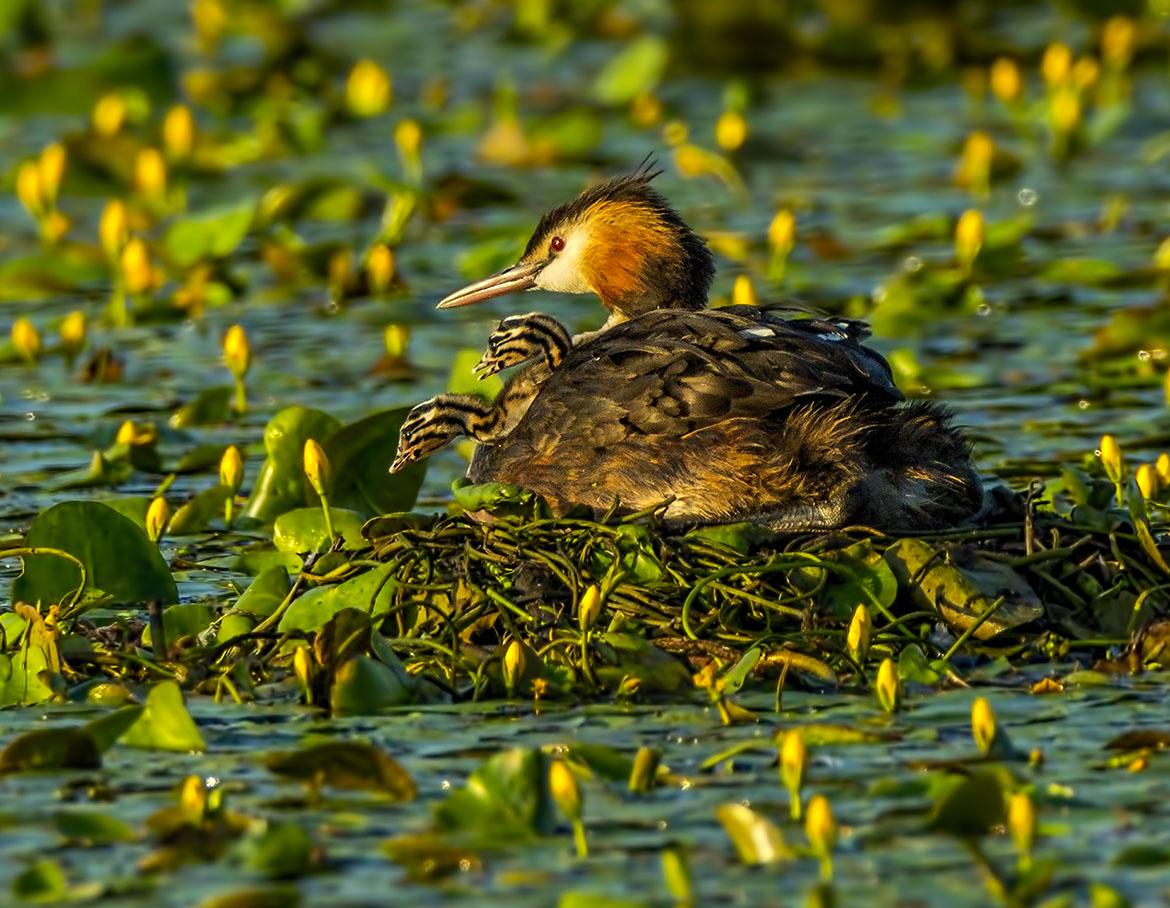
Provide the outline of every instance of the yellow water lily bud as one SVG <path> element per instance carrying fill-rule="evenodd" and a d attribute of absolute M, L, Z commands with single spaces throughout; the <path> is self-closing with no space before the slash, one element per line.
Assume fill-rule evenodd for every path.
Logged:
<path fill-rule="evenodd" d="M 1156 460 L 1155 465 L 1155 471 L 1160 483 L 1162 487 L 1170 487 L 1170 454 L 1165 453 L 1161 453 Z"/>
<path fill-rule="evenodd" d="M 662 114 L 662 103 L 658 97 L 650 93 L 641 93 L 631 102 L 630 115 L 635 125 L 642 128 L 648 128 L 654 126 L 660 121 Z"/>
<path fill-rule="evenodd" d="M 1080 124 L 1082 108 L 1080 96 L 1074 88 L 1066 87 L 1056 92 L 1052 99 L 1049 112 L 1052 125 L 1055 130 L 1060 133 L 1070 133 Z"/>
<path fill-rule="evenodd" d="M 983 215 L 978 209 L 969 209 L 962 214 L 958 220 L 955 231 L 955 245 L 956 257 L 961 268 L 966 274 L 970 272 L 984 242 L 985 227 Z"/>
<path fill-rule="evenodd" d="M 198 775 L 188 775 L 181 784 L 179 795 L 180 804 L 184 811 L 193 816 L 202 816 L 207 805 L 208 793 L 202 777 Z"/>
<path fill-rule="evenodd" d="M 352 251 L 346 247 L 335 250 L 330 256 L 327 265 L 327 279 L 330 287 L 338 297 L 349 284 L 352 271 Z"/>
<path fill-rule="evenodd" d="M 345 92 L 346 104 L 351 113 L 360 117 L 370 117 L 381 113 L 387 109 L 391 103 L 392 85 L 390 77 L 383 68 L 371 60 L 364 59 L 357 62 L 352 68 L 348 77 Z"/>
<path fill-rule="evenodd" d="M 1161 270 L 1170 270 L 1170 237 L 1168 237 L 1161 242 L 1156 251 L 1154 257 L 1154 263 L 1157 268 Z"/>
<path fill-rule="evenodd" d="M 635 793 L 646 793 L 654 786 L 661 761 L 662 753 L 658 748 L 643 746 L 636 751 L 628 783 L 628 789 Z"/>
<path fill-rule="evenodd" d="M 993 141 L 987 133 L 980 129 L 970 134 L 965 142 L 956 172 L 956 183 L 979 195 L 985 195 L 989 192 L 991 170 L 995 149 Z"/>
<path fill-rule="evenodd" d="M 758 305 L 758 299 L 753 285 L 749 277 L 745 274 L 741 274 L 736 277 L 733 287 L 732 296 L 732 303 L 736 305 Z"/>
<path fill-rule="evenodd" d="M 1100 459 L 1108 477 L 1115 483 L 1120 482 L 1123 476 L 1123 455 L 1121 449 L 1116 440 L 1111 434 L 1106 434 L 1101 437 L 1099 452 Z"/>
<path fill-rule="evenodd" d="M 576 777 L 566 762 L 562 760 L 554 760 L 549 769 L 549 790 L 562 813 L 571 821 L 577 821 L 581 819 L 583 812 L 583 797 Z"/>
<path fill-rule="evenodd" d="M 121 424 L 115 437 L 115 444 L 134 444 L 138 436 L 136 428 L 132 420 L 128 419 Z"/>
<path fill-rule="evenodd" d="M 1072 81 L 1078 92 L 1083 92 L 1089 89 L 1096 83 L 1099 76 L 1100 68 L 1095 58 L 1086 54 L 1078 59 L 1072 70 Z"/>
<path fill-rule="evenodd" d="M 212 47 L 222 35 L 227 21 L 227 12 L 224 8 L 221 0 L 194 0 L 190 7 L 193 23 L 200 38 L 205 47 Z"/>
<path fill-rule="evenodd" d="M 158 149 L 147 147 L 140 151 L 135 160 L 133 175 L 133 183 L 136 190 L 144 196 L 156 199 L 166 196 L 167 178 L 167 168 L 165 160 L 162 154 Z"/>
<path fill-rule="evenodd" d="M 42 351 L 42 342 L 38 331 L 31 321 L 23 316 L 15 320 L 11 328 L 10 338 L 12 346 L 20 357 L 30 364 L 38 360 Z"/>
<path fill-rule="evenodd" d="M 786 733 L 781 745 L 780 756 L 780 771 L 782 783 L 790 795 L 790 815 L 794 821 L 800 819 L 802 809 L 801 792 L 809 760 L 807 748 L 800 730 L 792 729 Z"/>
<path fill-rule="evenodd" d="M 311 648 L 306 645 L 297 647 L 293 654 L 293 665 L 294 673 L 299 682 L 307 703 L 311 704 L 312 690 L 312 682 L 315 671 Z"/>
<path fill-rule="evenodd" d="M 396 144 L 403 155 L 409 158 L 417 158 L 421 152 L 422 130 L 417 120 L 407 118 L 403 120 L 396 126 L 394 135 Z"/>
<path fill-rule="evenodd" d="M 695 904 L 695 899 L 692 875 L 686 852 L 680 847 L 676 846 L 666 847 L 662 854 L 662 866 L 663 876 L 670 894 L 678 901 L 680 908 L 684 908 Z"/>
<path fill-rule="evenodd" d="M 74 356 L 85 347 L 87 335 L 87 326 L 84 313 L 78 310 L 74 310 L 65 317 L 60 326 L 61 347 L 67 356 Z"/>
<path fill-rule="evenodd" d="M 46 208 L 46 200 L 42 183 L 41 170 L 37 161 L 27 161 L 17 169 L 15 181 L 15 192 L 18 198 L 27 210 L 37 218 L 41 217 Z"/>
<path fill-rule="evenodd" d="M 395 259 L 393 250 L 384 243 L 376 243 L 368 251 L 366 261 L 366 269 L 370 291 L 374 293 L 383 293 L 390 287 L 395 271 Z"/>
<path fill-rule="evenodd" d="M 600 590 L 597 584 L 590 584 L 582 595 L 579 604 L 579 626 L 584 631 L 590 630 L 596 622 L 600 614 L 602 603 Z"/>
<path fill-rule="evenodd" d="M 387 326 L 384 332 L 384 344 L 388 359 L 397 360 L 404 358 L 409 343 L 410 333 L 408 326 L 397 324 L 392 324 Z"/>
<path fill-rule="evenodd" d="M 1124 68 L 1129 63 L 1134 51 L 1137 34 L 1136 23 L 1126 16 L 1114 16 L 1105 23 L 1101 37 L 1101 53 L 1104 61 L 1117 68 Z"/>
<path fill-rule="evenodd" d="M 1015 61 L 1006 57 L 999 57 L 992 63 L 989 74 L 991 89 L 994 95 L 1003 102 L 1009 103 L 1019 98 L 1022 91 L 1022 79 L 1019 68 Z"/>
<path fill-rule="evenodd" d="M 223 346 L 224 361 L 231 373 L 241 379 L 249 372 L 251 361 L 250 344 L 245 329 L 240 325 L 231 325 L 224 337 Z"/>
<path fill-rule="evenodd" d="M 892 659 L 886 657 L 880 665 L 874 687 L 875 692 L 882 707 L 887 713 L 897 712 L 900 707 L 902 695 L 901 682 L 895 665 Z"/>
<path fill-rule="evenodd" d="M 55 202 L 66 170 L 67 154 L 63 145 L 59 143 L 53 143 L 46 147 L 42 152 L 38 160 L 42 196 L 49 205 Z"/>
<path fill-rule="evenodd" d="M 733 152 L 742 146 L 748 137 L 749 129 L 747 121 L 743 114 L 737 110 L 728 110 L 723 112 L 717 121 L 715 130 L 716 142 L 724 151 Z"/>
<path fill-rule="evenodd" d="M 527 667 L 527 660 L 524 648 L 518 640 L 513 639 L 506 648 L 503 661 L 503 673 L 506 686 L 510 696 L 515 691 L 517 682 L 523 675 Z"/>
<path fill-rule="evenodd" d="M 146 532 L 151 541 L 157 544 L 164 534 L 170 518 L 170 508 L 165 498 L 157 497 L 151 501 L 146 514 L 145 521 Z"/>
<path fill-rule="evenodd" d="M 185 105 L 179 104 L 169 109 L 163 120 L 162 127 L 162 138 L 164 150 L 171 160 L 181 160 L 186 158 L 194 147 L 196 132 L 196 124 L 191 110 Z"/>
<path fill-rule="evenodd" d="M 244 473 L 242 458 L 239 450 L 236 445 L 231 445 L 225 451 L 221 458 L 219 466 L 219 475 L 221 484 L 231 489 L 233 495 L 237 493 L 241 487 Z"/>
<path fill-rule="evenodd" d="M 696 177 L 708 171 L 707 155 L 701 148 L 692 144 L 683 144 L 678 147 L 675 152 L 676 165 L 681 175 L 685 177 Z"/>
<path fill-rule="evenodd" d="M 102 136 L 109 137 L 119 132 L 125 121 L 127 113 L 126 104 L 120 94 L 111 92 L 101 97 L 95 105 L 92 115 L 92 122 L 95 132 Z"/>
<path fill-rule="evenodd" d="M 120 258 L 120 271 L 127 291 L 132 294 L 142 294 L 151 290 L 154 285 L 154 271 L 151 265 L 145 243 L 140 237 L 134 237 L 127 242 L 122 250 Z"/>
<path fill-rule="evenodd" d="M 1071 71 L 1073 60 L 1073 56 L 1069 47 L 1061 42 L 1054 42 L 1046 48 L 1041 60 L 1041 72 L 1045 82 L 1050 88 L 1054 88 L 1066 81 Z"/>
<path fill-rule="evenodd" d="M 1149 464 L 1141 464 L 1135 472 L 1135 479 L 1140 492 L 1145 499 L 1155 499 L 1161 490 L 1161 483 L 1153 466 Z"/>
<path fill-rule="evenodd" d="M 303 456 L 303 468 L 310 484 L 318 495 L 326 495 L 330 477 L 330 465 L 327 457 L 321 445 L 315 439 L 309 439 L 304 443 Z"/>
<path fill-rule="evenodd" d="M 1009 798 L 1007 816 L 1007 828 L 1015 847 L 1025 861 L 1029 858 L 1034 845 L 1037 825 L 1035 806 L 1027 792 L 1017 792 Z"/>
<path fill-rule="evenodd" d="M 805 823 L 805 830 L 811 852 L 820 859 L 822 878 L 827 879 L 831 877 L 831 856 L 836 844 L 837 834 L 837 825 L 828 800 L 824 795 L 818 794 L 809 801 Z"/>
<path fill-rule="evenodd" d="M 47 213 L 41 223 L 41 233 L 46 242 L 51 245 L 58 243 L 70 229 L 71 223 L 68 217 L 59 210 L 54 209 Z"/>
<path fill-rule="evenodd" d="M 786 256 L 790 253 L 795 244 L 796 232 L 796 219 L 794 213 L 789 209 L 785 208 L 777 212 L 770 223 L 767 236 L 769 245 L 775 253 Z"/>
<path fill-rule="evenodd" d="M 663 125 L 662 136 L 664 141 L 668 146 L 675 147 L 681 146 L 687 141 L 689 134 L 689 130 L 685 123 L 680 120 L 672 120 Z"/>
<path fill-rule="evenodd" d="M 989 754 L 997 736 L 997 721 L 989 701 L 984 697 L 979 697 L 972 703 L 971 716 L 972 735 L 977 746 L 982 753 Z"/>
<path fill-rule="evenodd" d="M 872 619 L 868 608 L 863 604 L 859 604 L 855 610 L 848 629 L 846 641 L 849 653 L 854 662 L 860 665 L 864 664 L 870 646 L 872 631 Z"/>
<path fill-rule="evenodd" d="M 119 199 L 112 199 L 107 204 L 104 209 L 99 222 L 99 239 L 101 247 L 110 258 L 114 258 L 118 256 L 129 237 L 127 212 L 125 204 Z"/>

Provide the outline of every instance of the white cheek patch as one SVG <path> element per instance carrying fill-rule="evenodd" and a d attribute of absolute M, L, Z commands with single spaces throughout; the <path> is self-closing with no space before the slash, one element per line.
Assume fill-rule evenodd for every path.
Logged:
<path fill-rule="evenodd" d="M 584 264 L 585 232 L 579 228 L 571 228 L 560 234 L 565 243 L 564 249 L 552 259 L 552 261 L 539 272 L 535 280 L 536 287 L 550 291 L 579 294 L 593 292 L 593 288 L 584 279 Z"/>

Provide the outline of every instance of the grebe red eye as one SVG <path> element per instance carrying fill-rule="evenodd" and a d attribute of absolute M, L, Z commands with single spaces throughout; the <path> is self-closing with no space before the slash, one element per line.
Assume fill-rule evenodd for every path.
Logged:
<path fill-rule="evenodd" d="M 559 236 L 554 236 L 550 243 L 550 250 L 554 253 L 560 253 L 565 247 L 565 242 L 563 238 Z"/>

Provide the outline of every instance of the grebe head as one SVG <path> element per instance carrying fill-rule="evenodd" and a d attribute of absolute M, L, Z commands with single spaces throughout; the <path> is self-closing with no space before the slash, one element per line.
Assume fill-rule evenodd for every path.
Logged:
<path fill-rule="evenodd" d="M 543 289 L 553 291 L 597 295 L 612 314 L 610 322 L 621 321 L 656 308 L 703 309 L 714 272 L 713 258 L 705 243 L 650 184 L 658 172 L 644 166 L 632 175 L 616 178 L 586 190 L 577 199 L 553 209 L 541 219 L 518 264 L 455 292 L 438 303 L 438 309 L 462 306 L 520 290 Z"/>

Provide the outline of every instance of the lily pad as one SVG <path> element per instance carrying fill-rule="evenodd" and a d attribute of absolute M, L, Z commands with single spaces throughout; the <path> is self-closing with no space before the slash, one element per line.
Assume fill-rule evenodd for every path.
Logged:
<path fill-rule="evenodd" d="M 303 468 L 303 450 L 305 441 L 311 438 L 320 442 L 340 428 L 340 422 L 323 411 L 297 406 L 278 411 L 265 428 L 264 441 L 267 458 L 260 471 L 244 511 L 245 515 L 265 523 L 272 522 L 278 515 L 305 504 L 305 478 Z"/>
<path fill-rule="evenodd" d="M 405 510 L 413 506 L 426 473 L 428 459 L 419 460 L 399 473 L 390 474 L 388 468 L 397 444 L 400 428 L 410 408 L 405 407 L 377 413 L 343 427 L 329 435 L 322 444 L 330 463 L 334 479 L 330 497 L 331 504 L 356 511 L 370 518 L 385 513 Z"/>
<path fill-rule="evenodd" d="M 407 772 L 396 760 L 384 751 L 367 743 L 356 741 L 319 743 L 293 752 L 272 754 L 266 761 L 267 768 L 274 773 L 307 782 L 315 788 L 325 786 L 345 790 L 373 791 L 400 801 L 411 800 L 417 795 L 417 788 Z"/>
<path fill-rule="evenodd" d="M 514 839 L 551 833 L 555 825 L 555 813 L 548 785 L 548 758 L 539 750 L 513 748 L 494 755 L 472 773 L 466 786 L 452 793 L 437 807 L 436 820 L 440 829 L 476 834 L 498 842 L 503 837 Z"/>
<path fill-rule="evenodd" d="M 323 510 L 319 507 L 304 507 L 283 513 L 275 519 L 273 541 L 278 550 L 295 553 L 318 552 L 327 550 L 333 542 L 325 522 Z M 363 547 L 366 543 L 361 533 L 366 518 L 354 511 L 330 507 L 333 533 L 343 536 L 345 548 L 354 549 Z"/>
<path fill-rule="evenodd" d="M 186 752 L 199 752 L 205 749 L 204 741 L 197 726 L 186 709 L 179 686 L 174 681 L 165 681 L 153 686 L 147 696 L 142 714 L 122 737 L 120 742 L 127 746 L 151 750 L 166 750 Z"/>

